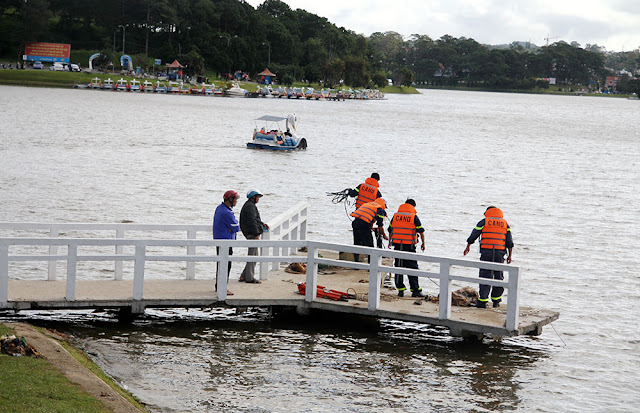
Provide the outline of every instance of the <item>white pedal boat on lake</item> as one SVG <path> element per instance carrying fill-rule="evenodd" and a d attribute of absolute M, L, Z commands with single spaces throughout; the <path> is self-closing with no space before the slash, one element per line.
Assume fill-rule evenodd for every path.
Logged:
<path fill-rule="evenodd" d="M 282 117 L 267 115 L 255 119 L 256 126 L 253 133 L 253 137 L 252 141 L 247 143 L 247 148 L 258 149 L 263 149 L 281 151 L 290 151 L 307 148 L 307 142 L 305 138 L 298 137 L 295 132 L 297 118 L 295 114 L 288 114 L 287 117 Z"/>

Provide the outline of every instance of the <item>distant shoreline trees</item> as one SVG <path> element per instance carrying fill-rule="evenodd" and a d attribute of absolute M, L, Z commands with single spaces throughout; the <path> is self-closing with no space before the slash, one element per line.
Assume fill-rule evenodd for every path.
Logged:
<path fill-rule="evenodd" d="M 283 81 L 321 82 L 329 86 L 344 84 L 355 87 L 385 86 L 388 78 L 398 85 L 459 86 L 487 89 L 534 89 L 538 78 L 556 78 L 558 83 L 586 86 L 601 83 L 610 72 L 606 67 L 636 73 L 640 63 L 638 51 L 607 55 L 596 44 L 582 48 L 576 43 L 557 42 L 547 47 L 527 47 L 515 42 L 507 47 L 499 48 L 483 45 L 469 38 L 446 35 L 434 40 L 425 35 L 413 34 L 406 40 L 396 32 L 374 33 L 368 37 L 335 25 L 324 18 L 300 9 L 293 10 L 281 0 L 267 0 L 255 9 L 245 2 L 238 0 L 129 0 L 125 2 L 110 2 L 46 0 L 4 0 L 0 5 L 0 56 L 16 61 L 21 59 L 25 42 L 36 41 L 72 44 L 73 51 L 101 52 L 114 60 L 121 52 L 123 35 L 121 25 L 126 28 L 125 51 L 150 71 L 149 62 L 159 58 L 164 63 L 177 59 L 187 67 L 187 74 L 198 75 L 205 71 L 221 74 L 241 70 L 253 76 L 268 66 Z"/>

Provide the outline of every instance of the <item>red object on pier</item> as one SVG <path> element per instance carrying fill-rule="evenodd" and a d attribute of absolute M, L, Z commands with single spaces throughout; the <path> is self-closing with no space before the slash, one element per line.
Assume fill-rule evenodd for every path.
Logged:
<path fill-rule="evenodd" d="M 354 294 L 348 294 L 348 293 L 330 289 L 328 289 L 322 286 L 317 286 L 317 297 L 322 298 L 326 298 L 337 301 L 346 301 L 351 298 L 352 299 L 356 298 Z M 304 295 L 306 294 L 306 283 L 298 283 L 298 290 L 299 294 Z"/>

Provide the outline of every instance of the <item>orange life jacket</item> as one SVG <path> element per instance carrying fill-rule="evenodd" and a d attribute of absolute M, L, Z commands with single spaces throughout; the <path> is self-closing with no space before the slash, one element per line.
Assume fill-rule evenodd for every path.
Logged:
<path fill-rule="evenodd" d="M 372 224 L 376 218 L 377 211 L 380 207 L 379 203 L 373 202 L 369 202 L 364 204 L 353 212 L 351 214 L 352 217 L 358 218 L 368 223 Z"/>
<path fill-rule="evenodd" d="M 485 212 L 485 223 L 482 229 L 482 234 L 480 242 L 480 248 L 489 249 L 499 249 L 503 250 L 506 249 L 506 240 L 508 228 L 507 222 L 503 217 L 503 212 L 497 208 L 491 208 Z"/>
<path fill-rule="evenodd" d="M 390 242 L 393 244 L 417 244 L 417 233 L 415 223 L 416 209 L 410 204 L 405 203 L 400 206 L 397 213 L 395 213 L 391 221 L 390 238 Z"/>
<path fill-rule="evenodd" d="M 356 209 L 361 207 L 364 203 L 373 202 L 377 197 L 379 185 L 377 180 L 373 178 L 367 178 L 364 183 L 359 186 L 359 191 L 358 195 L 356 199 Z"/>

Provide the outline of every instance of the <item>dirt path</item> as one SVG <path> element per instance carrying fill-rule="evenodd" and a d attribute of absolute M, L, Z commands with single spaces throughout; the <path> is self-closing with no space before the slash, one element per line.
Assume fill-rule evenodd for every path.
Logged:
<path fill-rule="evenodd" d="M 30 325 L 22 323 L 3 323 L 16 331 L 16 336 L 20 337 L 24 336 L 29 344 L 31 345 L 53 365 L 59 369 L 69 380 L 81 386 L 87 393 L 103 402 L 115 412 L 132 412 L 139 413 L 139 410 L 132 406 L 126 399 L 116 392 L 107 384 L 95 375 L 66 351 L 58 341 L 39 332 Z M 52 332 L 51 336 L 56 336 Z"/>

